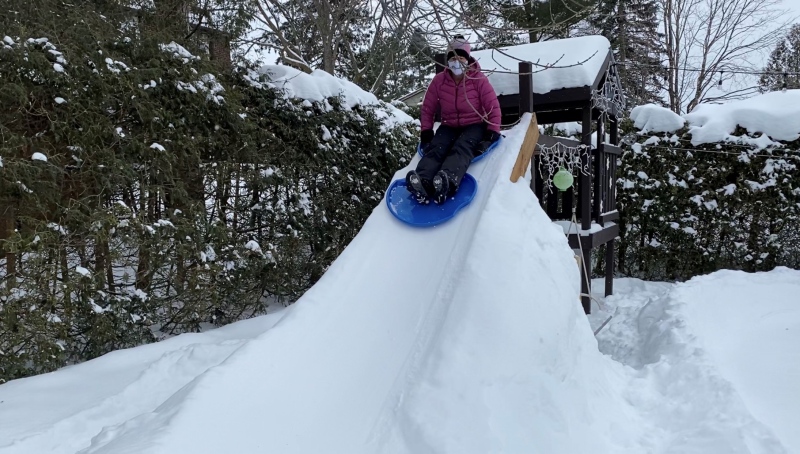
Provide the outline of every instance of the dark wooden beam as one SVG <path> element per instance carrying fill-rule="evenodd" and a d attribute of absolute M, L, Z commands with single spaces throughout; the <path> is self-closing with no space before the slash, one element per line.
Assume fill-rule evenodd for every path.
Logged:
<path fill-rule="evenodd" d="M 614 262 L 615 240 L 612 240 L 606 243 L 605 260 L 605 297 L 609 296 L 613 294 L 613 286 L 614 268 L 615 270 Z"/>
<path fill-rule="evenodd" d="M 605 165 L 604 146 L 605 139 L 604 118 L 600 117 L 596 121 L 597 145 L 596 150 L 593 151 L 594 158 L 593 181 L 594 188 L 593 195 L 592 215 L 598 223 L 600 218 L 602 201 L 604 200 L 604 191 L 605 187 L 601 186 L 606 184 L 605 171 Z"/>
<path fill-rule="evenodd" d="M 601 67 L 601 68 L 594 81 L 591 88 L 593 90 L 597 90 L 601 87 L 605 77 L 606 77 L 607 71 L 612 60 L 612 51 L 610 50 L 605 56 L 604 62 Z"/>
<path fill-rule="evenodd" d="M 619 124 L 618 120 L 616 116 L 610 116 L 610 143 L 618 147 L 619 143 Z"/>
<path fill-rule="evenodd" d="M 591 223 L 591 175 L 581 171 L 579 174 L 579 189 L 581 228 L 584 230 L 589 230 Z M 591 148 L 592 121 L 591 120 L 591 107 L 587 105 L 583 110 L 582 129 L 581 144 Z M 585 153 L 581 152 L 581 169 L 588 169 L 591 173 L 590 160 L 590 153 Z"/>
<path fill-rule="evenodd" d="M 578 249 L 582 247 L 578 242 L 580 238 L 583 243 L 583 249 L 589 248 L 590 249 L 596 248 L 613 240 L 619 236 L 619 226 L 615 224 L 604 228 L 596 232 L 585 235 L 580 235 L 576 233 L 570 234 L 568 238 L 568 244 L 573 249 Z"/>
<path fill-rule="evenodd" d="M 603 213 L 600 216 L 599 224 L 604 225 L 608 222 L 612 222 L 618 220 L 620 216 L 619 211 L 615 210 L 614 211 Z"/>
<path fill-rule="evenodd" d="M 533 67 L 531 62 L 519 62 L 518 68 L 519 74 L 519 114 L 533 112 L 534 110 L 533 81 L 532 75 Z"/>
<path fill-rule="evenodd" d="M 584 311 L 587 315 L 591 313 L 591 298 L 587 295 L 591 295 L 591 260 L 592 252 L 591 248 L 587 248 L 583 247 L 583 254 L 582 258 L 583 262 L 581 269 L 581 301 Z"/>
<path fill-rule="evenodd" d="M 605 145 L 604 143 L 604 149 L 605 153 L 615 155 L 621 155 L 622 151 L 620 147 L 606 143 Z"/>
<path fill-rule="evenodd" d="M 546 147 L 550 147 L 556 143 L 560 143 L 566 146 L 571 147 L 577 147 L 581 145 L 580 141 L 570 139 L 545 135 L 540 135 L 538 143 L 539 144 Z"/>
<path fill-rule="evenodd" d="M 537 112 L 537 119 L 540 125 L 557 123 L 574 122 L 581 121 L 582 115 L 582 109 L 572 109 L 568 110 L 539 112 Z"/>

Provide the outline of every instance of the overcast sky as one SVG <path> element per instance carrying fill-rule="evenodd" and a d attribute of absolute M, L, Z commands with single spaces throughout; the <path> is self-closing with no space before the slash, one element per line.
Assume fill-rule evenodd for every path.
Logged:
<path fill-rule="evenodd" d="M 784 7 L 791 10 L 794 16 L 800 16 L 800 0 L 783 0 L 783 3 Z"/>

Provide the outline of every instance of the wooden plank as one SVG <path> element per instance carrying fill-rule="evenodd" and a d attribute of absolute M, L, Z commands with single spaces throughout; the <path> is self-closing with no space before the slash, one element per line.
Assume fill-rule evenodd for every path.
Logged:
<path fill-rule="evenodd" d="M 615 238 L 619 236 L 619 226 L 615 224 L 611 226 L 603 228 L 603 229 L 591 235 L 591 247 L 596 248 L 615 239 Z"/>
<path fill-rule="evenodd" d="M 610 116 L 610 142 L 615 146 L 619 146 L 619 124 L 618 120 L 616 116 Z"/>
<path fill-rule="evenodd" d="M 613 294 L 614 261 L 615 240 L 612 240 L 606 243 L 605 263 L 605 297 L 609 296 Z"/>
<path fill-rule="evenodd" d="M 591 313 L 591 298 L 586 295 L 591 295 L 591 276 L 587 274 L 591 273 L 591 260 L 592 252 L 591 248 L 583 247 L 583 262 L 581 268 L 581 301 L 584 311 L 587 315 Z"/>
<path fill-rule="evenodd" d="M 612 144 L 604 143 L 604 149 L 605 153 L 612 155 L 618 156 L 622 154 L 622 151 L 620 147 Z"/>
<path fill-rule="evenodd" d="M 620 215 L 620 213 L 615 209 L 612 211 L 606 212 L 601 214 L 600 217 L 599 223 L 603 225 L 608 222 L 612 222 L 619 219 Z"/>
<path fill-rule="evenodd" d="M 591 223 L 591 178 L 590 153 L 581 152 L 581 163 L 582 169 L 589 169 L 589 174 L 580 171 L 579 178 L 580 219 L 583 230 L 589 230 Z M 592 121 L 591 120 L 591 107 L 587 105 L 583 110 L 582 131 L 582 137 L 581 144 L 591 148 Z"/>
<path fill-rule="evenodd" d="M 597 90 L 601 88 L 601 82 L 609 82 L 605 79 L 607 71 L 612 60 L 612 52 L 613 51 L 609 50 L 605 57 L 604 63 L 602 65 L 592 85 L 591 90 Z"/>
<path fill-rule="evenodd" d="M 539 139 L 539 132 L 536 114 L 532 113 L 530 116 L 530 121 L 519 153 L 511 174 L 510 179 L 511 181 L 516 183 L 520 177 L 524 175 L 530 165 L 532 157 L 536 148 L 537 143 Z"/>
<path fill-rule="evenodd" d="M 592 216 L 598 223 L 604 199 L 605 189 L 605 161 L 607 157 L 604 153 L 604 122 L 602 118 L 597 120 L 597 147 L 594 151 L 594 167 L 593 171 L 594 181 Z"/>
<path fill-rule="evenodd" d="M 575 233 L 568 235 L 568 243 L 571 249 L 579 249 L 580 245 L 577 241 L 583 241 L 583 248 L 595 248 L 600 246 L 613 240 L 619 236 L 619 225 L 612 225 L 596 232 L 585 235 L 579 235 Z"/>
<path fill-rule="evenodd" d="M 531 62 L 519 62 L 518 66 L 519 74 L 519 113 L 529 113 L 534 111 L 533 90 L 533 66 Z"/>

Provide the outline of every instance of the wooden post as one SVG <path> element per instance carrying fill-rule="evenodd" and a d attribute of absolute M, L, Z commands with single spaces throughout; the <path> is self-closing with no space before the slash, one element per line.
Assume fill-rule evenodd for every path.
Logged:
<path fill-rule="evenodd" d="M 606 243 L 605 264 L 605 296 L 609 296 L 613 294 L 614 255 L 615 243 L 615 239 L 613 239 Z"/>
<path fill-rule="evenodd" d="M 534 152 L 539 138 L 539 132 L 537 119 L 533 109 L 532 74 L 532 64 L 529 62 L 519 62 L 519 99 L 520 119 L 526 112 L 531 114 L 530 122 L 522 145 L 510 177 L 511 182 L 516 182 L 520 177 L 524 175 L 530 165 L 532 164 Z"/>
<path fill-rule="evenodd" d="M 436 61 L 435 69 L 435 73 L 437 74 L 444 71 L 447 66 L 447 63 L 445 59 L 446 58 L 446 54 L 442 53 L 435 55 L 435 63 Z"/>
<path fill-rule="evenodd" d="M 580 186 L 579 195 L 581 202 L 580 213 L 582 230 L 589 230 L 591 226 L 591 174 L 592 170 L 591 165 L 591 135 L 592 123 L 591 119 L 592 107 L 587 105 L 583 108 L 582 129 L 582 138 L 581 143 L 588 148 L 581 152 L 581 168 L 588 171 L 588 173 L 581 171 L 579 177 L 579 182 Z"/>
<path fill-rule="evenodd" d="M 533 101 L 532 65 L 532 62 L 519 62 L 518 66 L 519 72 L 519 107 L 520 117 L 525 113 L 534 112 Z"/>
<path fill-rule="evenodd" d="M 578 241 L 580 241 L 582 245 L 582 261 L 583 261 L 580 272 L 581 276 L 581 301 L 584 311 L 587 315 L 591 313 L 591 298 L 585 295 L 591 295 L 591 261 L 592 253 L 590 236 L 579 236 Z"/>
<path fill-rule="evenodd" d="M 600 224 L 600 218 L 605 208 L 603 201 L 604 189 L 606 184 L 605 175 L 605 162 L 607 158 L 604 154 L 604 129 L 603 116 L 601 115 L 597 121 L 597 146 L 594 155 L 594 168 L 593 172 L 594 182 L 594 193 L 592 210 L 596 221 Z"/>

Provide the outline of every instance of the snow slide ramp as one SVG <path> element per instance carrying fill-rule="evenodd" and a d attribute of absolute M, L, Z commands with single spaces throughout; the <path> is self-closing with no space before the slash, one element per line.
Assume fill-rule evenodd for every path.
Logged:
<path fill-rule="evenodd" d="M 562 233 L 539 208 L 525 181 L 513 184 L 508 179 L 528 123 L 509 131 L 502 147 L 470 169 L 480 185 L 476 199 L 452 221 L 431 229 L 414 229 L 395 220 L 381 202 L 350 245 L 317 284 L 272 328 L 241 346 L 226 359 L 198 376 L 155 410 L 103 429 L 81 453 L 421 453 L 542 453 L 619 452 L 632 445 L 643 424 L 621 397 L 624 371 L 600 354 L 578 300 L 578 269 Z"/>

